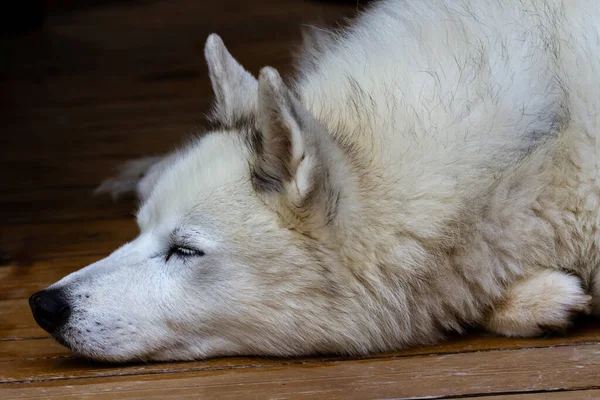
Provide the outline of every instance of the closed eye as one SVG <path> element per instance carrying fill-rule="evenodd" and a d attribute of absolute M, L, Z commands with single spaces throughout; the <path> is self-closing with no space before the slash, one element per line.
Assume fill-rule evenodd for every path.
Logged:
<path fill-rule="evenodd" d="M 188 247 L 182 246 L 172 246 L 169 250 L 166 257 L 166 262 L 174 255 L 182 258 L 195 257 L 200 257 L 205 255 L 204 251 Z"/>

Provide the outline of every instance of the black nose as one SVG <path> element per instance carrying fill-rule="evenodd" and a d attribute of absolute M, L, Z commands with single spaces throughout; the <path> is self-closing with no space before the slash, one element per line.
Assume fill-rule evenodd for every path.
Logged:
<path fill-rule="evenodd" d="M 70 314 L 71 310 L 68 304 L 60 290 L 52 289 L 50 290 L 44 290 L 34 294 L 30 297 L 29 302 L 32 312 L 37 323 L 45 330 L 50 333 L 53 332 L 66 322 Z"/>

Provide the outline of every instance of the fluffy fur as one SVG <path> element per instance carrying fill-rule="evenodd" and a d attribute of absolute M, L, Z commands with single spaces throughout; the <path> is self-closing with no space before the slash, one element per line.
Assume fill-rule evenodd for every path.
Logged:
<path fill-rule="evenodd" d="M 275 69 L 266 67 L 255 80 L 229 53 L 218 36 L 209 36 L 205 54 L 217 100 L 209 120 L 212 128 L 184 150 L 157 160 L 132 165 L 102 188 L 111 192 L 136 189 L 143 203 L 137 217 L 141 235 L 106 258 L 52 285 L 69 299 L 72 315 L 53 335 L 76 352 L 99 360 L 188 359 L 240 354 L 292 356 L 316 353 L 362 354 L 436 342 L 446 333 L 477 325 L 507 336 L 532 336 L 546 330 L 564 329 L 575 312 L 600 312 L 600 175 L 598 168 L 600 113 L 600 2 L 593 0 L 386 0 L 378 3 L 344 31 L 313 34 L 304 50 L 296 78 L 286 86 Z"/>

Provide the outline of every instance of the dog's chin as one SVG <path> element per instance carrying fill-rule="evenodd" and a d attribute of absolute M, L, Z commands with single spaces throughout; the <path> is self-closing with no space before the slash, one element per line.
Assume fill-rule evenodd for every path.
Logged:
<path fill-rule="evenodd" d="M 108 363 L 145 362 L 152 361 L 162 362 L 169 361 L 182 361 L 201 360 L 214 357 L 248 355 L 254 352 L 245 352 L 241 345 L 237 345 L 230 341 L 219 338 L 194 337 L 169 343 L 165 342 L 155 342 L 151 344 L 146 342 L 111 343 L 104 337 L 97 337 L 78 334 L 86 331 L 75 327 L 67 327 L 53 332 L 53 338 L 60 344 L 79 356 L 94 361 Z"/>
<path fill-rule="evenodd" d="M 184 345 L 179 344 L 171 346 L 166 346 L 148 351 L 143 350 L 134 346 L 124 348 L 119 346 L 101 345 L 94 345 L 93 340 L 78 338 L 68 338 L 58 332 L 52 336 L 59 344 L 65 347 L 80 357 L 91 361 L 105 363 L 130 363 L 149 362 L 184 361 L 201 360 L 220 355 L 221 354 L 209 354 L 205 351 L 199 351 L 195 347 L 193 350 Z"/>
<path fill-rule="evenodd" d="M 149 357 L 141 355 L 118 353 L 114 353 L 102 351 L 92 348 L 73 348 L 72 351 L 79 357 L 95 362 L 111 364 L 136 363 L 145 362 L 152 360 Z"/>
<path fill-rule="evenodd" d="M 145 359 L 149 361 L 156 361 L 160 362 L 169 361 L 181 361 L 204 360 L 209 358 L 250 355 L 255 353 L 246 349 L 241 345 L 221 338 L 209 338 L 203 337 L 201 338 L 192 338 L 188 341 L 176 343 L 170 346 L 166 346 L 147 355 Z"/>
<path fill-rule="evenodd" d="M 204 360 L 213 357 L 217 357 L 221 354 L 209 354 L 205 352 L 189 351 L 183 350 L 178 347 L 173 348 L 166 348 L 149 354 L 146 358 L 147 361 L 161 362 L 176 361 L 185 361 Z"/>
<path fill-rule="evenodd" d="M 106 347 L 100 348 L 89 344 L 81 340 L 75 339 L 68 339 L 62 334 L 57 332 L 52 335 L 56 341 L 79 357 L 92 361 L 106 363 L 142 362 L 151 360 L 147 355 L 138 355 L 134 354 L 129 350 L 111 348 L 108 352 Z"/>

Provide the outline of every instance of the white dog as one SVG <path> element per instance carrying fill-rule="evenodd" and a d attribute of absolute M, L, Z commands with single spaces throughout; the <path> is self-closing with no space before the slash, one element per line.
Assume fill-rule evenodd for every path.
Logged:
<path fill-rule="evenodd" d="M 115 192 L 136 189 L 143 203 L 137 217 L 141 235 L 103 260 L 70 275 L 30 299 L 38 323 L 74 352 L 100 360 L 169 360 L 245 354 L 292 356 L 316 353 L 366 354 L 439 341 L 447 332 L 478 324 L 501 335 L 530 336 L 567 327 L 575 312 L 600 312 L 600 1 L 594 0 L 387 0 L 379 3 L 344 31 L 312 34 L 300 62 L 298 76 L 286 85 L 274 68 L 263 67 L 257 80 L 230 55 L 218 35 L 208 37 L 205 53 L 216 98 L 208 130 L 186 149 L 162 158 L 136 161 L 101 189 Z"/>

